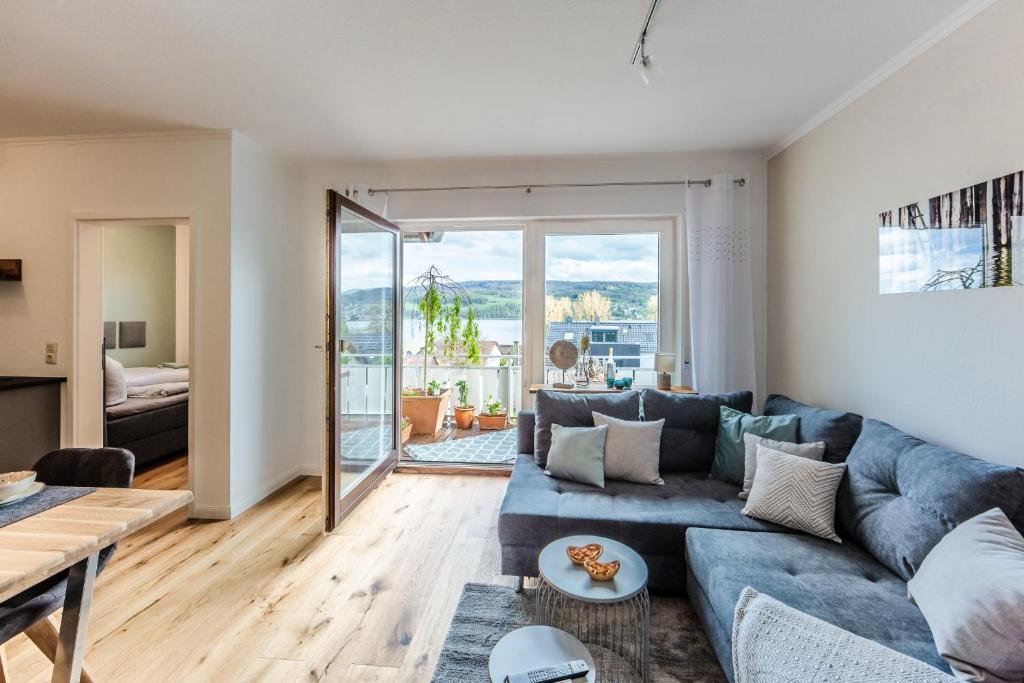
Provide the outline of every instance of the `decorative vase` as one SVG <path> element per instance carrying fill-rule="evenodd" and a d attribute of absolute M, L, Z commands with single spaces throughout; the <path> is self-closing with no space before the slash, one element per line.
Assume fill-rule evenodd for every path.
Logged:
<path fill-rule="evenodd" d="M 454 417 L 457 428 L 463 430 L 468 430 L 472 428 L 475 415 L 475 406 L 466 406 L 464 407 L 455 407 L 454 412 Z"/>

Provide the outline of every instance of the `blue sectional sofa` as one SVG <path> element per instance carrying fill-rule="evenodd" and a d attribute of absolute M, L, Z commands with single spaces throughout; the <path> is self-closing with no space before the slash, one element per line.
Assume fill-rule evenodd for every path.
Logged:
<path fill-rule="evenodd" d="M 736 486 L 706 478 L 713 455 L 719 405 L 748 411 L 752 400 L 747 392 L 718 396 L 686 396 L 646 390 L 618 396 L 560 394 L 538 395 L 537 412 L 519 415 L 519 453 L 500 513 L 499 524 L 503 574 L 535 577 L 539 551 L 550 541 L 569 534 L 598 534 L 629 544 L 649 562 L 651 591 L 689 594 L 726 674 L 732 679 L 731 636 L 734 609 L 742 588 L 748 585 L 791 606 L 948 672 L 950 667 L 939 656 L 923 616 L 907 596 L 906 583 L 930 549 L 954 526 L 985 510 L 999 506 L 1020 529 L 1024 529 L 1024 471 L 989 463 L 921 441 L 884 423 L 849 413 L 818 409 L 775 394 L 767 399 L 763 413 L 800 415 L 799 441 L 826 441 L 826 461 L 848 463 L 837 501 L 837 530 L 844 542 L 839 544 L 745 517 Z M 609 481 L 604 489 L 552 479 L 543 474 L 543 453 L 534 453 L 552 424 L 585 425 L 591 410 L 632 419 L 666 419 L 661 456 L 663 487 Z"/>

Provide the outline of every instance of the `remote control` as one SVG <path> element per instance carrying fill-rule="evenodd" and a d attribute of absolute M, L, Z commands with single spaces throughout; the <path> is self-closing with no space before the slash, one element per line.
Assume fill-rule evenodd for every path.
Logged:
<path fill-rule="evenodd" d="M 590 671 L 584 660 L 574 660 L 559 665 L 535 669 L 506 676 L 504 683 L 553 683 L 559 681 L 573 680 L 586 676 Z"/>

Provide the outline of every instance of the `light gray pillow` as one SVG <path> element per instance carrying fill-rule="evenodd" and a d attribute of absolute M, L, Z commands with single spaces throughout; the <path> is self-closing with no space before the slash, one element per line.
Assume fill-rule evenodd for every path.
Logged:
<path fill-rule="evenodd" d="M 605 445 L 608 429 L 606 425 L 594 427 L 565 427 L 555 424 L 551 424 L 552 442 L 548 453 L 545 474 L 556 478 L 569 480 L 604 488 L 605 481 L 604 464 Z"/>
<path fill-rule="evenodd" d="M 826 445 L 823 441 L 800 444 L 774 440 L 751 433 L 745 433 L 743 437 L 745 450 L 745 462 L 743 488 L 738 497 L 742 499 L 747 499 L 752 485 L 756 468 L 756 461 L 757 445 L 760 444 L 775 450 L 816 461 L 823 461 Z"/>
<path fill-rule="evenodd" d="M 118 361 L 112 358 L 108 355 L 105 359 L 105 405 L 109 407 L 125 402 L 127 398 L 126 378 L 123 365 Z"/>
<path fill-rule="evenodd" d="M 920 609 L 928 623 L 940 655 L 945 658 L 959 678 L 971 681 L 1024 681 L 1024 539 L 1001 510 L 995 507 L 962 523 L 943 537 L 930 551 L 908 583 L 908 593 Z"/>
<path fill-rule="evenodd" d="M 605 455 L 604 466 L 605 478 L 644 484 L 664 485 L 664 481 L 660 476 L 659 468 L 661 435 L 665 423 L 665 419 L 649 422 L 641 422 L 633 420 L 625 420 L 593 412 L 592 417 L 596 425 L 607 425 L 608 429 L 605 445 Z"/>
<path fill-rule="evenodd" d="M 814 461 L 758 445 L 757 450 L 757 467 L 751 492 L 742 513 L 748 516 L 776 523 L 840 543 L 834 527 L 837 491 L 845 471 L 845 464 L 834 464 Z"/>

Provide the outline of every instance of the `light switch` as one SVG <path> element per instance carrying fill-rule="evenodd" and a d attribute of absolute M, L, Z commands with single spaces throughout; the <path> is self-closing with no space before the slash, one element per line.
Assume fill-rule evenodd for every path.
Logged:
<path fill-rule="evenodd" d="M 56 365 L 58 361 L 58 343 L 55 341 L 49 341 L 46 344 L 45 363 L 51 365 Z"/>

